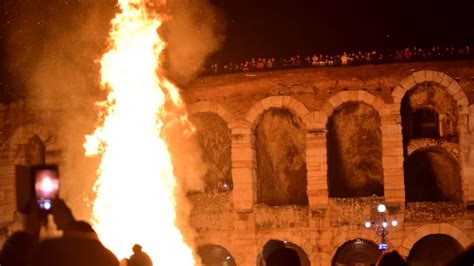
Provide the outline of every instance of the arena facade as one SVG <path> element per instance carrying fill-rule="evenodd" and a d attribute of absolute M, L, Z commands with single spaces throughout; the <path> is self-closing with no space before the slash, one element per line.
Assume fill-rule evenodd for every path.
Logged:
<path fill-rule="evenodd" d="M 296 254 L 301 265 L 344 265 L 356 262 L 369 264 L 381 255 L 376 246 L 381 241 L 373 229 L 366 229 L 363 222 L 376 216 L 375 208 L 380 203 L 387 205 L 386 218 L 398 220 L 398 226 L 389 228 L 387 239 L 389 250 L 395 250 L 412 262 L 449 259 L 472 244 L 474 237 L 474 110 L 474 61 L 457 61 L 453 62 L 431 62 L 335 67 L 308 68 L 199 77 L 183 89 L 183 95 L 189 109 L 190 117 L 197 129 L 197 135 L 208 170 L 206 177 L 207 188 L 205 193 L 195 193 L 188 195 L 194 206 L 191 219 L 200 253 L 210 261 L 222 257 L 231 265 L 260 265 L 279 254 Z M 30 154 L 33 146 L 44 150 L 46 162 L 62 164 L 63 159 L 57 133 L 58 124 L 40 124 L 34 119 L 35 104 L 23 101 L 2 106 L 0 113 L 4 122 L 0 147 L 0 223 L 7 229 L 15 215 L 14 165 L 20 163 L 35 163 L 37 156 Z M 429 251 L 439 257 L 428 257 Z"/>

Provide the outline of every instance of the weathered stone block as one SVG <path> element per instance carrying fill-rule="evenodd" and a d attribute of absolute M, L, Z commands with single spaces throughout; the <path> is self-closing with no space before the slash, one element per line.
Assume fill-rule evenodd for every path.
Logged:
<path fill-rule="evenodd" d="M 441 84 L 442 81 L 445 75 L 444 73 L 436 71 L 433 71 L 433 82 L 440 84 Z"/>
<path fill-rule="evenodd" d="M 303 104 L 298 102 L 293 106 L 294 112 L 295 110 L 296 115 L 302 118 L 307 114 L 309 113 L 309 111 L 307 107 Z"/>
<path fill-rule="evenodd" d="M 399 85 L 405 89 L 405 90 L 409 90 L 415 86 L 416 84 L 416 82 L 413 76 L 414 75 L 409 75 L 409 76 L 402 81 L 401 81 Z"/>
<path fill-rule="evenodd" d="M 342 98 L 341 100 L 339 94 L 337 94 L 333 96 L 327 101 L 332 105 L 332 107 L 335 109 L 342 104 L 343 104 Z"/>
<path fill-rule="evenodd" d="M 434 72 L 430 70 L 425 70 L 425 77 L 426 81 L 433 81 L 434 76 Z"/>
<path fill-rule="evenodd" d="M 468 106 L 469 102 L 467 97 L 463 97 L 458 100 L 457 101 L 457 105 L 460 106 Z"/>
<path fill-rule="evenodd" d="M 450 86 L 446 88 L 446 90 L 450 95 L 454 95 L 458 93 L 463 90 L 462 89 L 457 82 L 453 82 L 449 85 Z M 456 97 L 455 99 L 457 100 Z"/>
<path fill-rule="evenodd" d="M 412 74 L 414 79 L 417 84 L 418 84 L 422 83 L 426 81 L 426 75 L 424 70 L 420 70 L 422 71 L 418 71 Z"/>
<path fill-rule="evenodd" d="M 401 125 L 399 124 L 386 124 L 379 127 L 381 128 L 382 136 L 382 141 L 384 140 L 385 136 L 390 135 L 401 135 L 402 131 Z"/>
<path fill-rule="evenodd" d="M 203 112 L 207 112 L 209 111 L 209 107 L 211 103 L 212 102 L 206 101 L 201 101 L 203 102 L 199 102 L 192 105 L 189 110 L 191 114 L 192 113 Z"/>
<path fill-rule="evenodd" d="M 454 80 L 450 77 L 448 75 L 444 75 L 441 82 L 441 85 L 445 87 L 446 88 L 447 88 L 451 85 Z"/>
<path fill-rule="evenodd" d="M 334 110 L 333 106 L 331 104 L 327 103 L 325 104 L 324 104 L 320 111 L 323 115 L 324 113 L 326 117 L 330 117 L 332 114 Z"/>
<path fill-rule="evenodd" d="M 365 103 L 369 105 L 372 105 L 374 102 L 376 98 L 375 96 L 370 93 L 369 93 L 365 91 L 362 90 L 358 91 L 358 100 Z"/>

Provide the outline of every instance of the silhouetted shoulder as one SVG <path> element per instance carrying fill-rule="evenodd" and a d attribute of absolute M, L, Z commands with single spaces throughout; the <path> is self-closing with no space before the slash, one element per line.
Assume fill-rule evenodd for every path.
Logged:
<path fill-rule="evenodd" d="M 62 266 L 66 265 L 73 266 L 118 266 L 119 262 L 116 257 L 97 240 L 87 239 L 65 238 L 57 238 L 59 239 L 54 239 L 42 241 L 35 250 L 33 258 L 34 266 Z"/>

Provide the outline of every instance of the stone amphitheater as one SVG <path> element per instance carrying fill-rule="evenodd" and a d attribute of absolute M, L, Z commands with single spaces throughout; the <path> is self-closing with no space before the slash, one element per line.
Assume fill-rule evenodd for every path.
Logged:
<path fill-rule="evenodd" d="M 194 193 L 189 195 L 193 205 L 191 223 L 196 232 L 196 242 L 204 263 L 211 265 L 270 265 L 272 260 L 293 259 L 295 265 L 372 265 L 382 254 L 377 245 L 382 241 L 373 228 L 365 229 L 364 222 L 378 219 L 377 204 L 386 204 L 385 218 L 389 221 L 397 219 L 397 227 L 389 226 L 388 249 L 397 251 L 412 263 L 446 262 L 474 243 L 474 135 L 474 61 L 457 61 L 453 62 L 428 62 L 362 66 L 309 68 L 200 77 L 183 88 L 183 96 L 188 106 L 191 120 L 196 126 L 198 139 L 208 171 L 205 177 L 207 187 L 205 193 Z M 20 163 L 34 163 L 28 147 L 44 144 L 46 162 L 61 164 L 65 160 L 59 142 L 60 125 L 54 122 L 54 110 L 50 111 L 51 122 L 46 126 L 35 121 L 35 105 L 30 102 L 15 102 L 1 107 L 0 114 L 4 123 L 0 137 L 0 224 L 6 229 L 14 218 L 15 203 L 14 182 L 14 165 Z"/>

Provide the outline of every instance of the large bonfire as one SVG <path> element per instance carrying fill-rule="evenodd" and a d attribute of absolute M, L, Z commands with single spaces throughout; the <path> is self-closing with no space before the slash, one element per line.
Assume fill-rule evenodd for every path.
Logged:
<path fill-rule="evenodd" d="M 100 124 L 93 134 L 86 137 L 85 149 L 88 156 L 101 155 L 101 162 L 95 187 L 96 197 L 93 207 L 92 222 L 102 242 L 120 259 L 130 256 L 132 246 L 136 243 L 140 244 L 153 260 L 154 265 L 195 265 L 193 253 L 176 224 L 178 195 L 183 193 L 177 184 L 168 147 L 164 139 L 164 129 L 171 120 L 187 123 L 183 104 L 178 91 L 160 72 L 160 55 L 166 45 L 156 31 L 162 23 L 162 17 L 154 10 L 158 8 L 144 0 L 118 0 L 120 10 L 112 21 L 112 28 L 110 34 L 110 48 L 101 59 L 101 80 L 103 89 L 108 93 L 106 101 L 98 103 L 101 111 Z M 170 112 L 170 106 L 176 112 Z"/>

